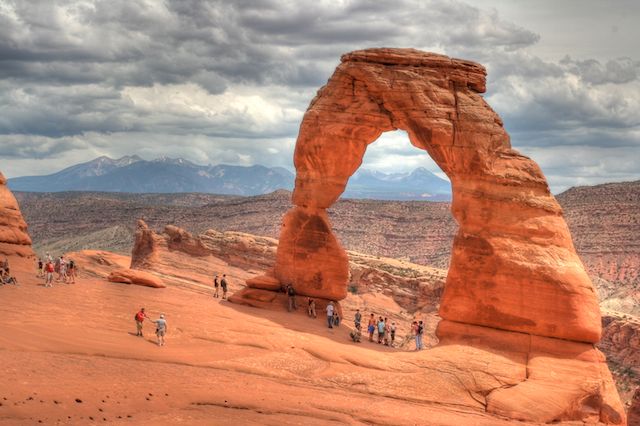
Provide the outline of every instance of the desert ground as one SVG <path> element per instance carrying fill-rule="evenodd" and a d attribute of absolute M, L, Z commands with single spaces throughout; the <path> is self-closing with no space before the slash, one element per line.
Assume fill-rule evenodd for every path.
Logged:
<path fill-rule="evenodd" d="M 429 351 L 413 352 L 408 349 L 393 349 L 364 341 L 358 345 L 350 341 L 347 323 L 331 330 L 326 327 L 321 314 L 317 320 L 284 311 L 268 311 L 237 305 L 212 297 L 211 289 L 196 284 L 159 289 L 108 282 L 97 275 L 99 266 L 80 263 L 81 275 L 75 284 L 57 284 L 46 289 L 30 261 L 16 261 L 11 263 L 21 285 L 1 287 L 0 324 L 0 424 L 81 424 L 98 423 L 121 424 L 323 424 L 453 425 L 462 422 L 481 425 L 507 424 L 506 420 L 486 415 L 482 406 L 453 390 L 443 393 L 443 383 L 426 381 L 418 372 Z M 136 337 L 133 315 L 143 305 L 153 319 L 163 312 L 168 320 L 167 345 L 162 347 L 156 346 L 152 323 L 145 322 L 145 337 Z M 212 268 L 230 274 L 233 292 L 247 275 L 246 271 L 226 267 L 212 259 Z M 450 394 L 451 399 L 438 402 L 426 400 L 436 386 L 443 396 Z M 126 266 L 128 258 L 112 258 Z"/>

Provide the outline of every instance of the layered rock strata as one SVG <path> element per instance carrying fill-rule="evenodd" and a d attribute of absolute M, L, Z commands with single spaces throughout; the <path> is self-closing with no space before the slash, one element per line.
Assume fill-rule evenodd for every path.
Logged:
<path fill-rule="evenodd" d="M 33 257 L 34 253 L 31 246 L 32 242 L 27 230 L 27 225 L 21 213 L 17 200 L 6 185 L 6 178 L 0 172 L 0 254 L 9 257 L 16 256 L 24 258 Z"/>

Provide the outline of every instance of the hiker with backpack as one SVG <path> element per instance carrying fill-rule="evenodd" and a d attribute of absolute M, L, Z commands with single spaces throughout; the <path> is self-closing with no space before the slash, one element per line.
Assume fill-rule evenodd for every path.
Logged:
<path fill-rule="evenodd" d="M 149 318 L 150 319 L 145 312 L 145 308 L 141 308 L 134 316 L 134 319 L 136 323 L 136 331 L 137 329 L 136 336 L 144 337 L 143 336 L 143 322 L 145 318 Z"/>
<path fill-rule="evenodd" d="M 226 279 L 226 274 L 223 274 L 222 278 L 220 282 L 220 286 L 221 286 L 223 292 L 222 299 L 226 299 L 227 294 L 227 290 L 228 286 Z"/>
<path fill-rule="evenodd" d="M 218 298 L 219 296 L 219 287 L 220 285 L 218 275 L 216 274 L 214 278 L 214 292 L 213 296 L 214 298 Z"/>
<path fill-rule="evenodd" d="M 158 346 L 164 346 L 165 342 L 165 336 L 167 329 L 167 323 L 164 314 L 161 314 L 158 320 L 154 320 L 150 319 L 156 326 L 156 330 L 157 342 Z"/>
<path fill-rule="evenodd" d="M 290 312 L 297 309 L 296 300 L 296 294 L 295 290 L 291 284 L 290 283 L 287 287 L 288 305 L 288 311 Z"/>

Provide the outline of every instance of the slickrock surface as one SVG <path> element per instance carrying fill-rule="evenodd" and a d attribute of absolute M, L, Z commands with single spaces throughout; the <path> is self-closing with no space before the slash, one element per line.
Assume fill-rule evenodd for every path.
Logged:
<path fill-rule="evenodd" d="M 451 264 L 439 315 L 448 320 L 546 336 L 593 343 L 600 339 L 600 316 L 595 291 L 573 247 L 568 228 L 539 168 L 533 161 L 512 150 L 501 121 L 478 93 L 484 90 L 485 72 L 481 65 L 409 49 L 371 49 L 346 54 L 326 86 L 321 89 L 304 116 L 293 157 L 297 173 L 292 208 L 284 217 L 274 274 L 281 283 L 293 283 L 300 294 L 339 300 L 345 297 L 348 278 L 347 256 L 332 232 L 326 211 L 344 191 L 347 180 L 359 167 L 368 144 L 376 140 L 382 132 L 397 129 L 407 130 L 412 145 L 427 151 L 451 180 L 454 197 L 452 212 L 461 227 L 454 240 Z"/>
<path fill-rule="evenodd" d="M 31 268 L 17 271 L 22 286 L 0 287 L 3 302 L 0 306 L 0 403 L 0 424 L 86 424 L 94 421 L 111 424 L 244 424 L 291 425 L 295 424 L 466 425 L 513 425 L 513 418 L 527 418 L 518 424 L 531 425 L 547 421 L 561 423 L 570 418 L 580 418 L 589 424 L 616 423 L 622 419 L 609 409 L 609 393 L 600 394 L 604 402 L 583 397 L 599 385 L 589 377 L 604 365 L 590 345 L 540 338 L 448 322 L 445 342 L 427 351 L 418 352 L 366 342 L 353 344 L 348 337 L 354 310 L 347 311 L 342 325 L 329 331 L 321 315 L 316 320 L 278 310 L 260 310 L 213 299 L 211 285 L 176 277 L 205 273 L 212 269 L 230 276 L 231 291 L 237 291 L 252 274 L 212 256 L 194 257 L 177 250 L 160 252 L 177 269 L 168 276 L 156 271 L 168 287 L 162 291 L 140 286 L 125 286 L 104 280 L 110 272 L 131 262 L 129 257 L 94 251 L 68 254 L 78 265 L 80 275 L 75 285 L 58 284 L 46 289 Z M 164 312 L 169 326 L 166 347 L 154 345 L 153 326 L 145 322 L 145 338 L 136 337 L 132 316 L 143 305 L 152 319 Z M 344 304 L 359 304 L 380 313 L 368 295 L 350 294 Z M 386 267 L 396 273 L 409 274 L 407 265 Z M 523 392 L 512 396 L 508 390 L 524 386 Z M 407 333 L 407 320 L 400 323 L 401 334 Z"/>
<path fill-rule="evenodd" d="M 32 242 L 27 230 L 27 225 L 22 216 L 17 200 L 6 185 L 6 179 L 2 173 L 0 173 L 0 256 L 28 258 L 35 256 L 31 246 Z"/>

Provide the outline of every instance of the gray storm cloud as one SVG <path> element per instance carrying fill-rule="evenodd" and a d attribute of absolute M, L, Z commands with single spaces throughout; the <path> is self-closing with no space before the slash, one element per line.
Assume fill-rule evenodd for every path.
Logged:
<path fill-rule="evenodd" d="M 392 8 L 383 2 L 357 1 L 135 1 L 0 1 L 0 168 L 9 176 L 47 173 L 101 155 L 139 154 L 148 158 L 158 155 L 180 156 L 196 162 L 292 166 L 292 152 L 301 116 L 317 90 L 330 75 L 343 52 L 367 47 L 384 46 L 414 47 L 483 62 L 489 70 L 488 102 L 502 115 L 515 147 L 537 159 L 556 188 L 601 181 L 608 171 L 613 178 L 621 177 L 613 160 L 599 152 L 604 148 L 625 158 L 638 158 L 640 127 L 637 112 L 640 106 L 639 62 L 637 57 L 585 58 L 571 51 L 553 61 L 528 51 L 546 36 L 504 19 L 496 9 L 475 7 L 458 1 L 435 2 L 404 0 L 395 2 Z M 369 155 L 373 166 L 400 171 L 419 162 L 424 154 L 397 141 Z M 578 159 L 560 167 L 544 154 L 544 148 Z M 623 178 L 639 178 L 640 172 L 625 172 Z"/>

